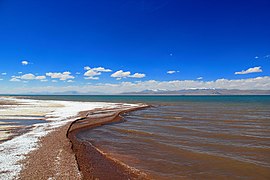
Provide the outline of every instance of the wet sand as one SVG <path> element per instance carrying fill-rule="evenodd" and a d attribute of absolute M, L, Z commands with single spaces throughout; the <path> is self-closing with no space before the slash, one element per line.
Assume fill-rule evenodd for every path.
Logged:
<path fill-rule="evenodd" d="M 121 119 L 121 114 L 147 107 L 144 105 L 131 107 L 122 105 L 124 106 L 111 109 L 97 109 L 89 111 L 84 111 L 79 114 L 80 118 L 79 119 L 53 131 L 41 139 L 39 143 L 40 147 L 29 154 L 26 159 L 21 162 L 24 168 L 20 173 L 19 179 L 65 179 L 119 179 L 117 180 L 126 179 L 147 179 L 147 175 L 122 163 L 117 160 L 107 156 L 91 144 L 77 137 L 80 132 L 85 130 L 91 128 L 114 122 L 119 122 Z"/>
<path fill-rule="evenodd" d="M 15 136 L 15 133 L 19 133 L 18 134 L 20 133 L 16 131 L 20 126 L 13 126 L 15 125 L 11 126 L 11 125 L 0 121 L 0 143 L 4 141 L 9 140 Z M 9 106 L 20 105 L 19 103 L 12 101 L 0 101 L 0 104 L 1 108 L 5 108 L 5 106 Z"/>

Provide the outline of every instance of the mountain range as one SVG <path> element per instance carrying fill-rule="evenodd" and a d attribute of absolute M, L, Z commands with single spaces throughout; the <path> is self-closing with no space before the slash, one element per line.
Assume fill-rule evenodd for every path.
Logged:
<path fill-rule="evenodd" d="M 188 89 L 186 90 L 169 91 L 165 90 L 146 90 L 138 92 L 133 92 L 123 93 L 121 94 L 130 95 L 270 95 L 270 90 L 247 90 L 229 89 Z"/>

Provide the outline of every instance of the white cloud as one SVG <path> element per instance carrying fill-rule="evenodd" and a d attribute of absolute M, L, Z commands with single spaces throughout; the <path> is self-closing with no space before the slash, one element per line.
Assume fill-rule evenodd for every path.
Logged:
<path fill-rule="evenodd" d="M 85 77 L 84 79 L 90 80 L 88 79 L 93 80 L 99 80 L 99 77 L 95 77 L 97 76 L 93 77 L 89 76 L 91 77 Z"/>
<path fill-rule="evenodd" d="M 1 73 L 1 75 L 8 75 L 6 74 L 8 73 L 5 72 Z"/>
<path fill-rule="evenodd" d="M 253 57 L 256 59 L 259 59 L 259 57 L 257 56 Z"/>
<path fill-rule="evenodd" d="M 197 80 L 202 80 L 204 78 L 202 77 L 198 77 Z"/>
<path fill-rule="evenodd" d="M 203 81 L 191 80 L 159 81 L 151 80 L 147 81 L 127 82 L 116 83 L 114 84 L 107 83 L 103 84 L 101 83 L 97 84 L 93 84 L 81 86 L 65 86 L 59 87 L 51 86 L 29 87 L 20 87 L 6 90 L 0 89 L 0 93 L 23 93 L 32 92 L 36 93 L 45 91 L 52 92 L 79 91 L 77 92 L 82 93 L 87 93 L 92 91 L 104 93 L 108 93 L 112 94 L 126 92 L 142 91 L 148 89 L 153 89 L 151 90 L 160 89 L 165 89 L 171 91 L 175 90 L 192 89 L 237 89 L 246 90 L 251 89 L 266 90 L 270 90 L 270 76 L 263 76 L 265 77 L 260 77 L 244 79 L 228 80 L 230 79 L 218 79 L 214 81 Z"/>
<path fill-rule="evenodd" d="M 75 77 L 71 75 L 71 73 L 67 71 L 62 73 L 60 72 L 52 72 L 46 73 L 46 76 L 48 76 L 52 78 L 53 79 L 58 79 L 62 81 L 64 81 L 70 79 L 74 79 Z"/>
<path fill-rule="evenodd" d="M 25 74 L 21 76 L 12 76 L 12 79 L 11 77 L 10 81 L 14 81 L 15 83 L 15 81 L 26 80 L 40 80 L 44 81 L 46 80 L 46 76 L 35 76 L 34 74 L 30 73 L 26 74 Z"/>
<path fill-rule="evenodd" d="M 21 81 L 21 80 L 15 77 L 13 77 L 9 80 L 13 82 L 17 82 Z"/>
<path fill-rule="evenodd" d="M 167 74 L 172 74 L 180 72 L 180 71 L 173 70 L 169 70 L 168 72 L 167 70 Z"/>
<path fill-rule="evenodd" d="M 106 69 L 102 67 L 98 67 L 96 68 L 92 68 L 92 70 L 99 72 L 110 72 L 113 70 L 109 69 Z"/>
<path fill-rule="evenodd" d="M 140 73 L 136 73 L 134 74 L 129 76 L 129 77 L 134 78 L 144 78 L 145 76 L 145 74 Z"/>
<path fill-rule="evenodd" d="M 80 72 L 76 72 L 77 76 L 78 75 L 82 74 Z"/>
<path fill-rule="evenodd" d="M 22 72 L 18 72 L 18 74 L 22 74 Z"/>
<path fill-rule="evenodd" d="M 0 81 L 4 80 L 0 78 Z"/>
<path fill-rule="evenodd" d="M 112 77 L 116 78 L 116 80 L 121 80 L 123 78 L 128 78 L 126 77 L 135 78 L 142 78 L 146 76 L 145 74 L 140 73 L 136 73 L 132 75 L 131 76 L 131 72 L 129 71 L 124 72 L 123 70 L 119 70 L 119 71 L 114 72 L 116 73 L 111 74 L 111 78 Z"/>
<path fill-rule="evenodd" d="M 34 79 L 41 80 L 45 80 L 46 78 L 46 76 L 36 76 L 36 78 Z"/>
<path fill-rule="evenodd" d="M 85 66 L 84 69 L 85 70 L 90 70 L 91 68 L 89 66 Z"/>
<path fill-rule="evenodd" d="M 168 71 L 167 70 L 167 74 L 173 74 L 177 72 L 173 70 L 172 70 Z"/>
<path fill-rule="evenodd" d="M 123 70 L 119 70 L 119 71 L 114 72 L 116 73 L 111 74 L 111 77 L 118 78 L 124 78 L 130 76 L 131 73 L 128 71 L 124 72 Z"/>
<path fill-rule="evenodd" d="M 57 83 L 55 82 L 59 82 L 56 80 L 52 80 L 52 82 Z"/>
<path fill-rule="evenodd" d="M 35 79 L 35 75 L 34 75 L 30 73 L 29 74 L 25 74 L 20 77 L 20 79 L 27 80 L 31 80 Z"/>
<path fill-rule="evenodd" d="M 250 68 L 246 70 L 242 70 L 241 72 L 235 72 L 236 75 L 240 75 L 244 74 L 255 73 L 263 72 L 261 68 L 261 66 L 256 67 Z"/>
<path fill-rule="evenodd" d="M 102 68 L 104 67 L 91 68 L 88 66 L 87 66 L 83 68 L 85 69 L 83 70 L 87 70 L 84 74 L 85 77 L 86 75 L 85 79 L 90 79 L 95 80 L 99 79 L 98 75 L 99 77 L 102 73 L 103 72 L 110 72 L 113 70 Z"/>
<path fill-rule="evenodd" d="M 69 80 L 66 82 L 71 83 L 76 82 L 72 80 Z"/>
<path fill-rule="evenodd" d="M 23 65 L 28 65 L 29 63 L 29 62 L 25 60 L 20 63 Z"/>
<path fill-rule="evenodd" d="M 100 73 L 102 72 L 98 72 L 91 69 L 90 69 L 84 73 L 84 76 L 91 77 L 97 76 L 102 74 Z"/>

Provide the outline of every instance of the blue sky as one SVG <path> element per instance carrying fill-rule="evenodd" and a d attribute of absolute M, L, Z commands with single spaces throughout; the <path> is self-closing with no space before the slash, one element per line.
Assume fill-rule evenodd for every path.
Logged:
<path fill-rule="evenodd" d="M 115 93 L 127 91 L 150 89 L 162 89 L 173 90 L 191 88 L 222 88 L 253 89 L 270 89 L 270 20 L 270 0 L 228 0 L 224 1 L 208 0 L 110 0 L 91 1 L 81 0 L 76 1 L 64 0 L 53 1 L 17 0 L 0 0 L 0 93 L 54 92 L 75 91 L 85 92 Z"/>

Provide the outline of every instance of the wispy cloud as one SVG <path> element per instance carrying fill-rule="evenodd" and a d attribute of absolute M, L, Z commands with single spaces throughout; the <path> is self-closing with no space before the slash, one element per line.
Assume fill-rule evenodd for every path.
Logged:
<path fill-rule="evenodd" d="M 264 58 L 269 59 L 270 59 L 270 55 L 265 55 Z"/>
<path fill-rule="evenodd" d="M 270 58 L 270 54 L 268 54 L 263 56 L 258 57 L 260 56 L 256 56 L 253 58 L 258 59 L 264 59 L 262 58 L 267 59 L 269 59 Z"/>
<path fill-rule="evenodd" d="M 29 74 L 25 74 L 20 77 L 20 79 L 28 80 L 32 80 L 35 79 L 35 75 L 34 75 L 30 73 Z M 46 77 L 45 76 L 45 78 L 46 78 Z"/>
<path fill-rule="evenodd" d="M 17 82 L 22 81 L 20 79 L 16 77 L 13 77 L 9 80 L 12 82 Z"/>
<path fill-rule="evenodd" d="M 174 74 L 180 72 L 175 70 L 170 70 L 166 72 L 168 73 L 166 74 Z"/>
<path fill-rule="evenodd" d="M 261 66 L 257 66 L 259 67 L 248 68 L 250 69 L 239 71 L 241 72 L 235 72 L 236 75 L 240 75 L 254 73 L 258 73 L 263 72 L 261 68 Z"/>
<path fill-rule="evenodd" d="M 21 81 L 22 80 L 39 80 L 44 81 L 46 78 L 46 76 L 35 76 L 34 74 L 30 73 L 26 74 L 25 74 L 21 76 L 12 76 L 12 79 L 11 77 L 10 81 L 17 82 Z"/>
<path fill-rule="evenodd" d="M 6 74 L 8 73 L 5 72 L 1 73 L 1 75 L 8 75 Z"/>
<path fill-rule="evenodd" d="M 198 77 L 197 80 L 202 80 L 204 78 L 202 77 Z"/>

